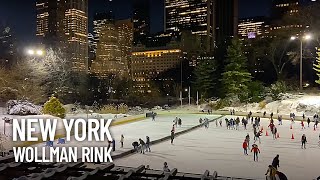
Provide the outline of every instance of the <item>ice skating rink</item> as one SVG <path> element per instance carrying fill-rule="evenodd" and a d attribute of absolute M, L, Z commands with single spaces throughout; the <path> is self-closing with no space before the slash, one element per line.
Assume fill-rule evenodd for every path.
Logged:
<path fill-rule="evenodd" d="M 246 131 L 241 125 L 240 130 L 227 130 L 223 117 L 223 127 L 217 127 L 215 122 L 211 123 L 209 129 L 201 128 L 175 138 L 174 145 L 167 141 L 157 145 L 151 146 L 151 153 L 132 155 L 115 161 L 116 165 L 132 166 L 136 167 L 142 164 L 149 165 L 151 169 L 163 169 L 163 162 L 168 162 L 169 168 L 176 168 L 182 172 L 187 172 L 202 173 L 206 170 L 213 171 L 217 171 L 219 175 L 237 177 L 244 177 L 258 179 L 265 179 L 265 174 L 274 157 L 278 154 L 280 155 L 280 166 L 279 171 L 285 173 L 290 180 L 307 180 L 316 179 L 320 174 L 319 168 L 320 166 L 320 148 L 318 145 L 320 128 L 314 132 L 312 121 L 309 129 L 305 123 L 306 129 L 302 131 L 300 122 L 296 121 L 290 130 L 291 121 L 283 121 L 283 125 L 279 126 L 277 120 L 274 120 L 280 136 L 278 140 L 273 140 L 270 130 L 268 129 L 269 136 L 265 136 L 265 131 L 269 123 L 267 118 L 262 119 L 261 123 L 263 127 L 263 135 L 261 138 L 261 144 L 257 143 L 260 149 L 259 162 L 253 162 L 253 152 L 247 156 L 243 155 L 242 143 L 247 133 L 250 135 L 250 148 L 253 141 L 253 132 L 251 123 L 250 121 Z M 136 133 L 143 135 L 145 131 L 146 134 L 152 132 L 164 132 L 162 127 L 155 122 L 156 125 L 145 126 L 141 125 L 142 129 L 137 127 Z M 301 138 L 302 134 L 306 134 L 308 142 L 305 149 L 301 149 Z M 174 119 L 175 115 L 170 118 L 158 118 L 158 121 L 164 121 Z M 118 125 L 117 130 L 122 131 L 125 129 Z M 137 126 L 144 121 L 135 123 Z M 195 119 L 200 119 L 199 114 Z M 293 133 L 294 139 L 291 139 Z M 130 124 L 124 126 L 131 126 Z"/>

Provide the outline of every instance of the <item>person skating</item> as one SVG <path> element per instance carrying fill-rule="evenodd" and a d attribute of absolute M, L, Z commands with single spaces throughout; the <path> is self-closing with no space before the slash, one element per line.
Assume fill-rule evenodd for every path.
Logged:
<path fill-rule="evenodd" d="M 265 173 L 266 177 L 267 180 L 275 180 L 275 175 L 277 170 L 271 165 L 269 165 L 268 168 L 267 172 Z"/>
<path fill-rule="evenodd" d="M 271 112 L 270 117 L 271 119 L 273 116 L 273 112 Z"/>
<path fill-rule="evenodd" d="M 216 127 L 218 127 L 218 120 L 215 120 L 216 123 Z"/>
<path fill-rule="evenodd" d="M 179 127 L 181 127 L 182 123 L 181 117 L 180 119 L 179 117 L 178 122 Z"/>
<path fill-rule="evenodd" d="M 261 132 L 262 131 L 258 131 L 256 134 L 256 137 L 254 142 L 256 142 L 259 138 L 259 144 L 261 144 L 261 138 L 260 140 Z"/>
<path fill-rule="evenodd" d="M 273 132 L 273 128 L 275 127 L 273 123 L 271 123 L 267 126 L 270 127 L 271 132 Z"/>
<path fill-rule="evenodd" d="M 175 132 L 175 125 L 173 124 L 171 131 Z"/>
<path fill-rule="evenodd" d="M 247 120 L 243 119 L 244 120 L 243 125 L 244 123 L 244 129 L 247 130 L 247 126 L 248 122 Z"/>
<path fill-rule="evenodd" d="M 222 120 L 221 118 L 219 122 L 220 126 L 221 128 L 222 126 Z"/>
<path fill-rule="evenodd" d="M 253 129 L 254 133 L 253 131 L 254 135 L 254 142 L 256 139 L 257 129 L 256 125 L 253 125 Z"/>
<path fill-rule="evenodd" d="M 303 146 L 305 150 L 306 148 L 306 144 L 307 140 L 305 134 L 303 134 L 301 139 L 301 143 L 302 143 L 301 147 L 303 150 Z"/>
<path fill-rule="evenodd" d="M 305 116 L 304 112 L 302 116 L 303 120 L 305 120 Z"/>
<path fill-rule="evenodd" d="M 277 139 L 277 135 L 276 137 L 277 132 L 277 128 L 275 127 L 274 126 L 272 133 L 273 135 L 273 139 Z"/>
<path fill-rule="evenodd" d="M 108 144 L 107 149 L 109 150 L 111 147 L 112 141 L 108 141 Z"/>
<path fill-rule="evenodd" d="M 279 155 L 277 154 L 275 158 L 274 158 L 272 162 L 272 166 L 276 169 L 278 169 L 279 166 L 280 168 L 279 163 Z"/>
<path fill-rule="evenodd" d="M 261 117 L 256 118 L 258 119 L 258 126 L 260 126 L 261 119 L 259 118 Z"/>
<path fill-rule="evenodd" d="M 166 172 L 170 172 L 170 170 L 167 164 L 167 162 L 164 162 L 164 164 L 163 171 Z"/>
<path fill-rule="evenodd" d="M 233 108 L 232 112 L 234 116 L 235 114 L 235 110 Z"/>
<path fill-rule="evenodd" d="M 146 154 L 145 153 L 145 149 L 146 145 L 144 141 L 140 138 L 139 141 L 141 147 L 139 148 L 141 148 L 140 153 Z"/>
<path fill-rule="evenodd" d="M 305 129 L 304 122 L 304 120 L 302 120 L 301 123 L 301 128 L 304 129 Z"/>
<path fill-rule="evenodd" d="M 152 121 L 155 121 L 155 116 L 156 116 L 154 112 L 152 112 Z"/>
<path fill-rule="evenodd" d="M 121 144 L 121 148 L 123 148 L 124 140 L 124 136 L 125 135 L 121 134 L 120 142 Z"/>
<path fill-rule="evenodd" d="M 245 140 L 247 139 L 245 139 L 242 145 L 244 151 L 244 155 L 248 155 L 247 151 L 248 145 L 247 141 Z"/>
<path fill-rule="evenodd" d="M 307 121 L 308 127 L 308 129 L 311 121 L 309 117 L 308 117 Z"/>
<path fill-rule="evenodd" d="M 202 125 L 203 121 L 201 117 L 199 120 L 199 124 Z"/>
<path fill-rule="evenodd" d="M 250 147 L 250 137 L 248 133 L 245 138 L 246 141 L 248 145 L 247 147 Z"/>
<path fill-rule="evenodd" d="M 239 130 L 240 118 L 238 116 L 236 119 L 236 123 L 235 121 L 236 125 L 236 130 Z"/>
<path fill-rule="evenodd" d="M 258 153 L 260 153 L 260 151 L 258 147 L 258 145 L 254 144 L 252 146 L 251 152 L 254 152 L 254 161 L 258 161 Z"/>
<path fill-rule="evenodd" d="M 135 140 L 132 144 L 133 148 L 134 148 L 135 152 L 138 152 L 139 143 L 136 141 Z"/>
<path fill-rule="evenodd" d="M 171 137 L 170 135 L 171 140 L 171 144 L 173 144 L 175 132 L 171 130 Z"/>
<path fill-rule="evenodd" d="M 266 111 L 264 111 L 263 116 L 264 117 L 266 117 Z"/>
<path fill-rule="evenodd" d="M 150 140 L 149 136 L 146 136 L 146 140 L 145 144 L 146 152 L 151 152 L 150 145 Z"/>
<path fill-rule="evenodd" d="M 318 119 L 316 118 L 315 120 L 314 129 L 317 128 L 318 123 Z"/>

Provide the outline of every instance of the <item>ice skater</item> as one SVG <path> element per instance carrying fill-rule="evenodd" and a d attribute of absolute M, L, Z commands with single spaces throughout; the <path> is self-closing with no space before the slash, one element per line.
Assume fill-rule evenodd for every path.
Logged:
<path fill-rule="evenodd" d="M 282 116 L 280 114 L 278 117 L 278 125 L 282 125 Z"/>
<path fill-rule="evenodd" d="M 248 155 L 247 151 L 248 145 L 247 141 L 245 140 L 247 139 L 245 139 L 242 145 L 244 151 L 244 155 Z"/>
<path fill-rule="evenodd" d="M 305 134 L 303 134 L 301 138 L 301 144 L 302 142 L 301 148 L 304 149 L 302 148 L 306 149 L 306 145 L 307 139 Z"/>
<path fill-rule="evenodd" d="M 132 144 L 133 147 L 135 152 L 138 152 L 139 143 L 136 141 L 135 140 Z"/>
<path fill-rule="evenodd" d="M 123 148 L 124 140 L 124 136 L 125 135 L 121 134 L 120 142 L 121 144 L 121 148 Z"/>
<path fill-rule="evenodd" d="M 146 152 L 151 152 L 150 145 L 150 140 L 149 136 L 146 136 L 146 140 L 145 144 Z"/>
<path fill-rule="evenodd" d="M 237 117 L 235 122 L 236 124 L 236 130 L 239 130 L 240 119 L 241 118 Z"/>
<path fill-rule="evenodd" d="M 172 129 L 171 131 L 171 137 L 170 135 L 171 140 L 171 144 L 173 144 L 175 133 Z"/>
<path fill-rule="evenodd" d="M 140 138 L 139 141 L 141 148 L 140 146 L 141 150 L 140 148 L 140 153 L 141 153 L 145 154 L 145 150 L 146 146 L 145 142 Z"/>
<path fill-rule="evenodd" d="M 273 139 L 277 139 L 277 135 L 276 137 L 277 132 L 277 128 L 275 127 L 274 126 L 272 133 L 273 135 Z"/>
<path fill-rule="evenodd" d="M 179 127 L 181 127 L 182 123 L 181 117 L 180 119 L 179 117 L 178 122 Z"/>
<path fill-rule="evenodd" d="M 247 130 L 247 127 L 248 121 L 244 119 L 243 120 L 244 129 Z"/>
<path fill-rule="evenodd" d="M 258 145 L 254 144 L 252 146 L 251 153 L 253 150 L 254 154 L 254 161 L 258 161 L 258 153 L 260 153 L 260 151 L 258 147 Z"/>
<path fill-rule="evenodd" d="M 248 145 L 247 147 L 250 147 L 250 137 L 248 133 L 245 138 L 246 141 Z"/>
<path fill-rule="evenodd" d="M 266 180 L 275 180 L 275 175 L 277 170 L 271 165 L 269 165 L 268 168 L 267 172 L 265 173 L 266 177 Z"/>
<path fill-rule="evenodd" d="M 301 123 L 301 129 L 305 129 L 304 122 L 304 120 L 302 120 Z"/>
<path fill-rule="evenodd" d="M 151 113 L 152 119 L 152 121 L 155 121 L 155 116 L 156 116 L 154 112 Z"/>
<path fill-rule="evenodd" d="M 309 117 L 308 117 L 307 121 L 308 127 L 308 129 L 311 121 Z"/>
<path fill-rule="evenodd" d="M 219 120 L 220 127 L 222 127 L 222 119 Z"/>
<path fill-rule="evenodd" d="M 261 132 L 260 130 L 259 132 L 257 132 L 255 136 L 255 139 L 254 144 L 259 138 L 259 144 L 261 144 L 261 138 L 260 140 Z"/>
<path fill-rule="evenodd" d="M 166 172 L 170 172 L 170 170 L 167 164 L 167 162 L 164 162 L 164 164 L 163 171 Z"/>
<path fill-rule="evenodd" d="M 278 169 L 279 166 L 280 168 L 279 163 L 279 155 L 277 154 L 275 158 L 274 158 L 272 162 L 272 166 L 276 169 Z"/>

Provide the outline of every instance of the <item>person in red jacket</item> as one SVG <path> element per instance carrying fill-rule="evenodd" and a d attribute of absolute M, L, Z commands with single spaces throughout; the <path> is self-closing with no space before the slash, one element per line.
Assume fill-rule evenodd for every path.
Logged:
<path fill-rule="evenodd" d="M 242 146 L 243 146 L 244 151 L 244 155 L 248 155 L 247 151 L 248 145 L 247 141 L 245 140 L 247 139 L 245 139 Z"/>
<path fill-rule="evenodd" d="M 258 153 L 260 153 L 260 151 L 258 147 L 258 145 L 254 144 L 252 146 L 251 153 L 253 150 L 254 154 L 254 161 L 258 161 Z"/>

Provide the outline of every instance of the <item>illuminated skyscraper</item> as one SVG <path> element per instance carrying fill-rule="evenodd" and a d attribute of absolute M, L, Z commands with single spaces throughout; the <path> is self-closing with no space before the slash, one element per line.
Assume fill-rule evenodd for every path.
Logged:
<path fill-rule="evenodd" d="M 15 63 L 14 60 L 14 40 L 10 27 L 6 26 L 4 27 L 0 27 L 0 67 L 4 67 L 8 68 L 14 64 Z"/>
<path fill-rule="evenodd" d="M 212 50 L 214 41 L 215 28 L 214 27 L 215 23 L 214 10 L 214 0 L 183 0 L 179 1 L 175 0 L 165 0 L 165 31 L 179 31 L 188 30 L 192 32 L 192 34 L 197 34 L 203 36 L 203 43 L 206 44 L 207 51 Z"/>
<path fill-rule="evenodd" d="M 36 34 L 39 39 L 40 42 L 47 48 L 57 48 L 64 49 L 65 47 L 65 30 L 64 23 L 65 11 L 66 3 L 65 5 L 65 0 L 37 0 L 36 4 L 37 20 Z"/>
<path fill-rule="evenodd" d="M 152 0 L 132 0 L 133 4 L 133 15 L 134 35 L 134 43 L 136 44 L 140 42 L 143 42 L 147 36 L 150 32 L 150 1 Z"/>
<path fill-rule="evenodd" d="M 114 21 L 113 19 L 100 19 L 98 25 L 96 22 L 94 30 L 99 34 L 94 36 L 99 38 L 97 38 L 97 42 L 96 59 L 92 62 L 91 73 L 95 75 L 100 78 L 104 78 L 112 74 L 121 78 L 123 77 L 127 77 L 129 73 L 128 66 L 130 60 L 131 54 L 133 34 L 133 26 L 131 20 L 132 19 Z"/>
<path fill-rule="evenodd" d="M 88 0 L 37 0 L 36 4 L 37 16 L 37 32 L 36 34 L 39 38 L 42 44 L 44 44 L 46 48 L 60 48 L 65 54 L 70 61 L 73 70 L 76 71 L 87 72 L 88 56 Z"/>
<path fill-rule="evenodd" d="M 88 0 L 66 0 L 66 6 L 67 8 L 65 12 L 65 33 L 67 37 L 68 45 L 68 54 L 71 59 L 72 63 L 72 68 L 74 71 L 87 72 L 88 70 Z"/>

